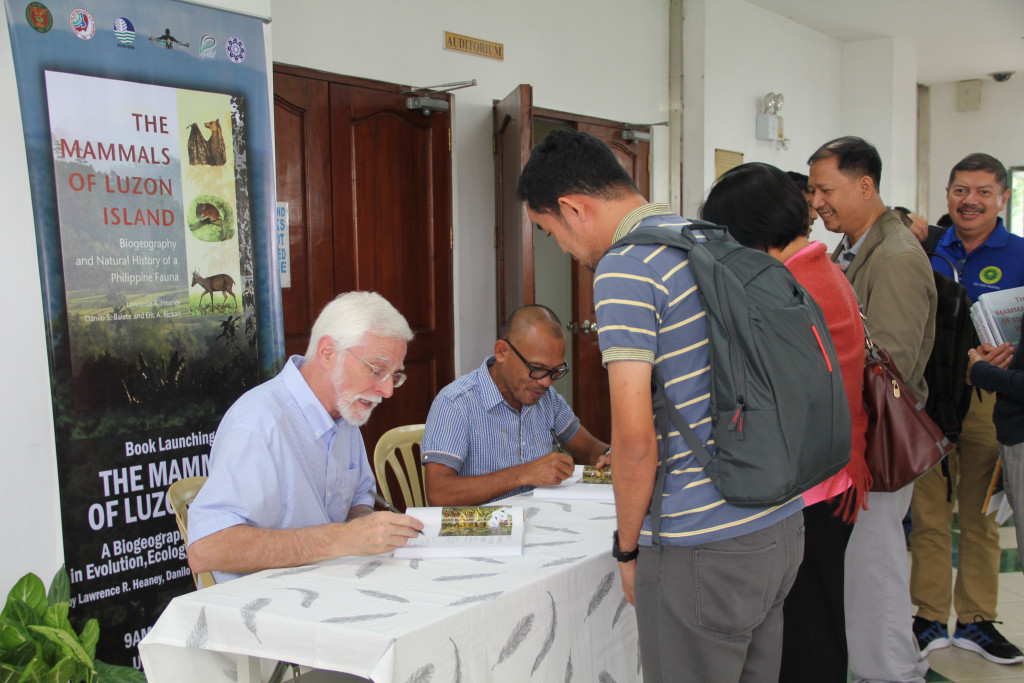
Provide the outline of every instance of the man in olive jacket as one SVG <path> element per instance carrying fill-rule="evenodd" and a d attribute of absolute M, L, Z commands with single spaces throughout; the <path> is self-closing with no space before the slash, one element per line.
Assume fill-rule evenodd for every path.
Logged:
<path fill-rule="evenodd" d="M 936 295 L 929 261 L 922 248 L 894 211 L 887 210 L 878 193 L 882 162 L 875 148 L 859 137 L 843 137 L 823 145 L 809 158 L 812 205 L 828 230 L 844 235 L 832 257 L 845 272 L 864 310 L 873 341 L 888 351 L 905 381 L 921 402 L 926 401 L 928 389 L 923 375 L 934 341 Z M 846 617 L 851 681 L 904 681 L 922 683 L 929 667 L 920 654 L 908 621 L 911 613 L 909 575 L 902 521 L 911 502 L 912 484 L 896 492 L 872 492 L 855 525 L 846 553 Z"/>

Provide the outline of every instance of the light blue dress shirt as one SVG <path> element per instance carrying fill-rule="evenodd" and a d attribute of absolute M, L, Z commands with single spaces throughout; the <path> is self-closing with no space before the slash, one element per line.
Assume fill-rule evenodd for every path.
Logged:
<path fill-rule="evenodd" d="M 461 476 L 474 476 L 491 473 L 540 458 L 552 451 L 552 428 L 556 432 L 559 442 L 566 443 L 575 436 L 580 426 L 579 420 L 554 388 L 550 387 L 536 404 L 522 407 L 522 411 L 516 411 L 504 399 L 487 370 L 496 360 L 491 355 L 478 369 L 459 378 L 444 388 L 433 401 L 427 420 L 421 446 L 422 461 L 438 463 L 452 468 Z M 531 490 L 529 486 L 515 489 L 494 499 L 498 500 Z"/>
<path fill-rule="evenodd" d="M 293 355 L 276 377 L 245 393 L 227 412 L 221 422 L 212 445 L 209 478 L 188 510 L 189 543 L 232 526 L 243 524 L 261 528 L 292 529 L 346 521 L 351 506 L 374 504 L 371 494 L 375 481 L 359 430 L 342 419 L 333 419 L 311 390 L 299 370 L 305 359 Z M 239 577 L 236 573 L 213 572 L 217 583 Z"/>

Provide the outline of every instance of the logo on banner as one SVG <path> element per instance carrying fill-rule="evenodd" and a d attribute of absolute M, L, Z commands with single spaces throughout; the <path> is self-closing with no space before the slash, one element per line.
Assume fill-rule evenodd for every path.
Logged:
<path fill-rule="evenodd" d="M 46 33 L 53 27 L 53 19 L 50 11 L 42 2 L 32 1 L 26 7 L 26 18 L 30 26 L 38 33 Z"/>
<path fill-rule="evenodd" d="M 96 29 L 95 21 L 92 16 L 88 11 L 79 8 L 72 11 L 69 18 L 70 26 L 77 37 L 83 40 L 89 40 L 95 35 Z"/>
<path fill-rule="evenodd" d="M 114 32 L 117 46 L 130 49 L 134 49 L 135 34 L 134 27 L 130 20 L 124 17 L 114 20 Z"/>
<path fill-rule="evenodd" d="M 216 39 L 212 36 L 208 34 L 204 34 L 201 39 L 199 50 L 199 56 L 202 58 L 215 58 L 215 49 L 217 45 Z"/>
<path fill-rule="evenodd" d="M 243 61 L 245 57 L 245 47 L 243 41 L 236 36 L 232 36 L 227 40 L 226 47 L 227 56 L 235 63 L 239 63 Z"/>
<path fill-rule="evenodd" d="M 184 49 L 189 47 L 191 43 L 185 43 L 178 41 L 175 37 L 171 35 L 169 28 L 165 28 L 164 34 L 156 37 L 150 37 L 149 40 L 156 45 L 158 45 L 167 49 Z"/>

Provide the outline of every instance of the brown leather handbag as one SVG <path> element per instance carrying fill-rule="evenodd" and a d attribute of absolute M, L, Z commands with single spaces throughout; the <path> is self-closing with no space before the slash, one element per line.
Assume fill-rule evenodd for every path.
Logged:
<path fill-rule="evenodd" d="M 868 419 L 865 459 L 874 482 L 871 490 L 887 492 L 899 490 L 926 473 L 946 456 L 955 446 L 926 412 L 924 403 L 920 402 L 906 385 L 887 351 L 873 344 L 865 324 L 865 360 L 863 393 Z"/>

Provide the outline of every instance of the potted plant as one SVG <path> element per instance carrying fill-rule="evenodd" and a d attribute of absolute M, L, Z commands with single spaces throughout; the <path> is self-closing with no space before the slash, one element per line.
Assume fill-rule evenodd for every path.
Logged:
<path fill-rule="evenodd" d="M 89 619 L 80 633 L 76 633 L 69 620 L 70 600 L 70 581 L 63 565 L 55 575 L 47 593 L 40 578 L 30 573 L 21 578 L 11 590 L 0 616 L 0 683 L 146 683 L 145 674 L 132 668 L 106 664 L 94 658 L 99 635 L 99 626 L 96 619 Z"/>

